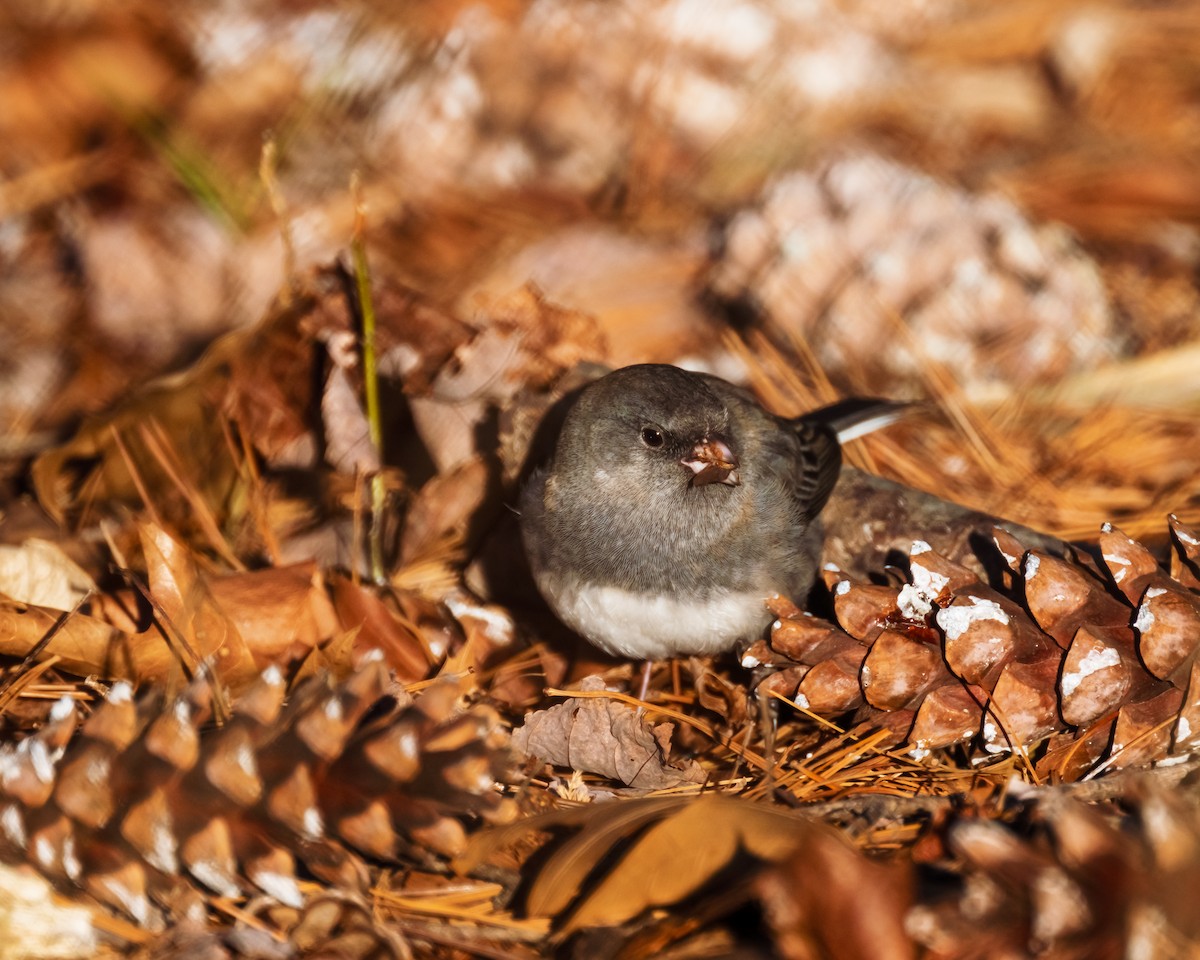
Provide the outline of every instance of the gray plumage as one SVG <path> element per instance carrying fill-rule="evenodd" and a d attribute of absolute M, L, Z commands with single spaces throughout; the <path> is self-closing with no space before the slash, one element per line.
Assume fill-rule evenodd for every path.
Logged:
<path fill-rule="evenodd" d="M 538 587 L 561 620 L 609 653 L 644 659 L 715 653 L 760 634 L 771 618 L 763 600 L 776 593 L 803 599 L 812 583 L 822 544 L 819 516 L 840 471 L 839 423 L 815 413 L 791 421 L 769 414 L 747 392 L 723 380 L 665 365 L 643 364 L 620 369 L 585 387 L 565 419 L 551 463 L 531 477 L 521 496 L 522 536 Z M 887 409 L 878 403 L 851 411 L 843 422 L 859 424 Z"/>

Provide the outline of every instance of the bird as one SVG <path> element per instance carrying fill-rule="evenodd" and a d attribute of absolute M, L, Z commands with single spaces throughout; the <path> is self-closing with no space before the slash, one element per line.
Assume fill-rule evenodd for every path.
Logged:
<path fill-rule="evenodd" d="M 583 387 L 564 419 L 549 462 L 532 473 L 520 493 L 519 509 L 522 541 L 537 588 L 559 619 L 589 642 L 611 655 L 651 662 L 675 657 L 716 655 L 761 636 L 773 618 L 765 601 L 775 594 L 804 599 L 814 581 L 823 541 L 820 515 L 840 475 L 842 442 L 895 421 L 909 405 L 884 400 L 852 400 L 787 419 L 767 411 L 750 392 L 719 377 L 664 364 L 638 364 L 618 369 Z"/>

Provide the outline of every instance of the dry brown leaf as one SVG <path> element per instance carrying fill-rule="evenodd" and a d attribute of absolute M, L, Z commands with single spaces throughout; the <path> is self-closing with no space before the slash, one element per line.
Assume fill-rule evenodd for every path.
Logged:
<path fill-rule="evenodd" d="M 488 321 L 470 340 L 459 345 L 427 390 L 409 394 L 415 428 L 439 470 L 444 472 L 475 455 L 490 452 L 479 440 L 497 408 L 509 405 L 519 392 L 548 384 L 581 361 L 604 355 L 603 343 L 591 318 L 579 312 L 566 310 L 546 301 L 534 288 L 525 287 L 493 300 L 482 300 L 472 305 L 477 316 Z"/>
<path fill-rule="evenodd" d="M 216 602 L 209 587 L 208 580 L 200 570 L 191 552 L 157 525 L 142 524 L 140 530 L 150 592 L 160 612 L 167 619 L 166 630 L 174 635 L 172 639 L 182 644 L 178 651 L 190 673 L 198 667 L 201 660 L 209 660 L 223 682 L 235 687 L 254 678 L 259 672 L 251 650 L 235 624 Z"/>
<path fill-rule="evenodd" d="M 336 678 L 343 678 L 350 675 L 360 658 L 356 654 L 357 630 L 343 631 L 324 645 L 313 647 L 309 654 L 295 671 L 294 682 L 321 674 L 327 674 Z"/>
<path fill-rule="evenodd" d="M 154 546 L 152 596 L 170 616 L 171 629 L 179 629 L 195 656 L 216 656 L 222 680 L 236 689 L 266 665 L 295 657 L 335 634 L 339 626 L 324 590 L 310 563 L 205 579 L 196 571 L 186 571 L 182 583 L 174 578 L 163 554 Z M 69 673 L 143 682 L 161 680 L 179 670 L 181 654 L 156 627 L 137 633 L 128 614 L 127 598 L 105 595 L 98 597 L 91 617 L 78 614 L 66 618 L 41 656 L 58 655 L 60 667 Z M 23 657 L 62 616 L 54 610 L 0 602 L 0 653 Z M 175 563 L 181 563 L 178 544 L 169 550 Z M 191 669 L 195 664 L 191 657 L 184 658 Z"/>
<path fill-rule="evenodd" d="M 191 378 L 183 382 L 176 380 L 158 382 L 126 402 L 112 414 L 87 421 L 71 440 L 39 456 L 32 466 L 33 487 L 41 504 L 59 522 L 92 503 L 142 505 L 142 491 L 148 493 L 157 511 L 185 514 L 185 504 L 138 429 L 147 422 L 157 423 L 171 440 L 176 459 L 183 465 L 183 474 L 200 487 L 209 503 L 224 503 L 237 476 L 222 432 L 216 426 L 212 413 L 201 400 L 202 385 Z M 135 465 L 136 477 L 129 467 Z"/>
<path fill-rule="evenodd" d="M 238 466 L 231 455 L 223 419 L 228 418 L 270 465 L 312 466 L 318 450 L 313 413 L 313 370 L 318 339 L 340 337 L 356 344 L 350 332 L 325 329 L 337 305 L 328 301 L 345 300 L 334 271 L 322 271 L 307 278 L 318 293 L 277 300 L 254 327 L 232 332 L 215 341 L 194 365 L 180 374 L 160 379 L 127 398 L 116 410 L 86 422 L 71 440 L 41 455 L 33 465 L 34 488 L 44 507 L 60 520 L 90 503 L 141 505 L 144 496 L 159 514 L 185 529 L 189 518 L 188 505 L 139 429 L 149 420 L 157 424 L 170 446 L 178 475 L 193 483 L 212 510 L 226 509 L 239 479 Z M 399 327 L 407 316 L 391 317 Z"/>
<path fill-rule="evenodd" d="M 524 725 L 513 733 L 513 748 L 560 767 L 599 774 L 638 789 L 655 790 L 705 782 L 707 775 L 695 760 L 672 764 L 658 738 L 671 730 L 652 728 L 641 712 L 626 704 L 601 697 L 578 697 L 526 716 Z M 603 679 L 590 677 L 580 682 L 582 692 L 598 692 L 605 689 Z"/>
<path fill-rule="evenodd" d="M 725 870 L 739 853 L 759 863 L 786 863 L 791 859 L 803 870 L 810 862 L 806 853 L 814 843 L 823 862 L 862 866 L 848 874 L 853 877 L 871 873 L 871 868 L 827 828 L 802 813 L 727 796 L 707 795 L 697 798 L 666 797 L 616 801 L 557 810 L 485 832 L 473 839 L 469 852 L 453 864 L 457 871 L 468 872 L 532 833 L 570 828 L 578 831 L 554 847 L 539 863 L 525 902 L 531 915 L 557 917 L 561 935 L 590 926 L 610 926 L 628 921 L 654 906 L 677 906 L 719 878 L 737 883 Z M 743 874 L 747 883 L 755 876 L 752 867 Z M 819 885 L 824 875 L 813 871 L 814 883 Z M 895 899 L 895 887 L 884 896 Z"/>
<path fill-rule="evenodd" d="M 56 655 L 63 669 L 81 676 L 96 674 L 104 676 L 130 676 L 118 667 L 110 668 L 115 652 L 121 649 L 139 649 L 136 641 L 107 623 L 82 614 L 65 616 L 61 611 L 37 607 L 0 598 L 0 655 L 24 658 L 57 624 L 57 631 L 41 653 L 41 660 Z M 115 659 L 119 662 L 127 658 L 118 655 Z"/>
<path fill-rule="evenodd" d="M 310 296 L 294 298 L 290 303 L 276 302 L 253 328 L 230 334 L 218 341 L 190 374 L 205 379 L 204 364 L 213 368 L 206 382 L 205 398 L 212 407 L 228 417 L 271 464 L 312 465 L 317 451 L 311 415 L 314 403 L 313 365 L 314 361 L 314 336 L 307 331 L 312 317 L 319 314 L 324 301 Z M 318 286 L 326 279 L 322 273 L 308 279 Z"/>
<path fill-rule="evenodd" d="M 462 549 L 466 547 L 468 529 L 479 526 L 482 507 L 490 500 L 495 501 L 497 493 L 496 465 L 482 456 L 473 455 L 447 471 L 440 473 L 421 487 L 413 499 L 406 513 L 402 537 L 400 567 L 416 564 L 425 559 L 441 558 L 446 555 L 447 547 Z"/>
<path fill-rule="evenodd" d="M 389 666 L 404 683 L 422 679 L 428 674 L 431 664 L 429 646 L 420 633 L 418 624 L 401 620 L 370 588 L 339 575 L 330 577 L 333 603 L 342 631 L 355 633 L 354 649 L 359 654 L 371 649 L 381 650 Z"/>
<path fill-rule="evenodd" d="M 565 841 L 544 865 L 535 882 L 537 894 L 530 904 L 531 912 L 545 917 L 560 914 L 582 890 L 589 873 L 598 867 L 618 843 L 639 832 L 646 824 L 678 807 L 682 801 L 674 797 L 660 797 L 561 808 L 488 830 L 473 837 L 467 850 L 451 864 L 455 872 L 465 875 L 478 870 L 483 864 L 499 857 L 506 848 L 523 841 L 533 832 L 570 828 L 580 829 L 579 833 Z"/>
<path fill-rule="evenodd" d="M 185 71 L 171 48 L 145 19 L 125 11 L 114 13 L 83 17 L 66 30 L 43 32 L 36 43 L 19 43 L 7 57 L 0 79 L 0 96 L 6 105 L 0 128 L 7 149 L 15 155 L 46 160 L 70 155 L 87 143 L 95 143 L 102 130 L 121 131 L 140 113 L 164 110 Z"/>
<path fill-rule="evenodd" d="M 20 546 L 0 545 L 0 593 L 18 602 L 65 611 L 72 610 L 82 600 L 97 590 L 94 580 L 57 545 L 45 540 L 30 538 Z"/>
<path fill-rule="evenodd" d="M 96 504 L 103 510 L 117 504 L 148 507 L 183 531 L 194 525 L 194 505 L 179 484 L 193 485 L 203 503 L 219 517 L 237 498 L 231 496 L 240 484 L 239 465 L 231 454 L 224 418 L 231 419 L 253 447 L 272 460 L 310 464 L 317 448 L 309 427 L 313 343 L 299 334 L 300 321 L 313 309 L 313 299 L 298 298 L 289 305 L 275 304 L 256 326 L 222 336 L 189 370 L 157 380 L 125 398 L 115 410 L 87 420 L 70 440 L 41 454 L 32 466 L 32 481 L 40 503 L 60 522 Z M 170 469 L 144 429 L 151 423 L 172 462 Z"/>
<path fill-rule="evenodd" d="M 703 795 L 651 826 L 595 888 L 586 894 L 563 928 L 567 932 L 589 926 L 615 925 L 630 919 L 652 907 L 678 904 L 713 880 L 741 850 L 761 861 L 778 862 L 794 850 L 797 854 L 812 836 L 822 834 L 824 829 L 801 815 L 789 811 L 725 797 Z M 536 885 L 530 896 L 531 910 L 535 903 Z M 825 837 L 830 842 L 841 843 L 833 837 Z"/>
<path fill-rule="evenodd" d="M 232 574 L 211 579 L 209 587 L 214 601 L 235 627 L 259 667 L 298 656 L 336 635 L 340 628 L 336 613 L 326 591 L 322 576 L 312 562 Z"/>
<path fill-rule="evenodd" d="M 665 237 L 634 234 L 607 224 L 586 223 L 559 230 L 530 244 L 510 258 L 502 259 L 471 294 L 472 298 L 508 291 L 532 281 L 551 302 L 592 315 L 603 337 L 587 359 L 608 360 L 615 366 L 644 362 L 671 362 L 681 356 L 713 358 L 720 356 L 720 323 L 698 302 L 694 293 L 695 275 L 703 268 L 707 250 L 701 231 L 672 231 Z M 608 351 L 597 349 L 607 341 Z"/>
<path fill-rule="evenodd" d="M 334 364 L 328 373 L 321 397 L 321 409 L 325 440 L 325 459 L 337 472 L 353 476 L 375 473 L 381 468 L 380 452 L 371 441 L 369 426 L 356 387 L 344 367 Z"/>

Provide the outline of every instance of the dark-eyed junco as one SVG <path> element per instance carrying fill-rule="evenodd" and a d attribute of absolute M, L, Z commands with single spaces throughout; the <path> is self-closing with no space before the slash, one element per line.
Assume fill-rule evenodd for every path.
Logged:
<path fill-rule="evenodd" d="M 521 531 L 534 576 L 543 595 L 562 621 L 610 654 L 648 660 L 685 655 L 711 655 L 759 636 L 772 618 L 764 600 L 775 593 L 802 599 L 812 584 L 823 540 L 818 516 L 838 479 L 841 462 L 840 442 L 895 420 L 904 405 L 875 400 L 836 405 L 789 420 L 767 413 L 749 393 L 721 379 L 665 365 L 645 364 L 622 368 L 585 387 L 565 418 L 550 465 L 532 475 L 521 495 Z"/>

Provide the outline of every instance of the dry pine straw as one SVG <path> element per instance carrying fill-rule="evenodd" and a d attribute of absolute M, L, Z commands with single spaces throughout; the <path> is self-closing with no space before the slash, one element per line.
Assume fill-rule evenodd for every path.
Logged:
<path fill-rule="evenodd" d="M 699 757 L 711 773 L 709 782 L 656 791 L 650 795 L 678 795 L 717 791 L 741 794 L 752 799 L 762 799 L 782 790 L 802 804 L 824 804 L 866 794 L 902 799 L 937 798 L 974 794 L 999 800 L 1012 776 L 1034 777 L 1016 758 L 1006 757 L 981 769 L 959 764 L 952 753 L 942 751 L 919 762 L 899 750 L 886 747 L 890 734 L 882 730 L 858 735 L 784 700 L 782 716 L 800 717 L 803 728 L 785 720 L 773 740 L 769 763 L 764 750 L 750 747 L 758 731 L 752 720 L 743 731 L 727 732 L 694 714 L 699 700 L 685 692 L 673 699 L 678 706 L 669 707 L 610 690 L 585 691 L 548 688 L 547 697 L 603 698 L 645 711 L 647 721 L 654 723 L 664 720 L 689 727 L 710 743 Z M 888 837 L 867 835 L 858 838 L 862 844 L 874 848 L 896 845 L 901 835 L 915 841 L 915 827 L 893 823 L 881 825 Z"/>
<path fill-rule="evenodd" d="M 1093 540 L 1104 522 L 1112 522 L 1134 538 L 1162 536 L 1166 514 L 1174 512 L 1189 524 L 1200 520 L 1200 412 L 1168 402 L 1173 397 L 1190 397 L 1192 369 L 1159 355 L 1129 362 L 1128 382 L 1138 387 L 1127 403 L 1117 393 L 1122 367 L 1105 369 L 1044 389 L 1020 392 L 1006 391 L 984 401 L 967 398 L 942 366 L 930 361 L 925 365 L 928 403 L 905 421 L 847 447 L 846 462 L 938 496 L 1070 540 Z M 769 408 L 789 414 L 835 400 L 839 395 L 802 343 L 793 344 L 800 359 L 798 366 L 762 336 L 748 343 L 730 337 L 728 343 L 748 369 L 752 385 Z M 851 391 L 864 394 L 887 393 L 876 385 L 850 383 Z"/>

